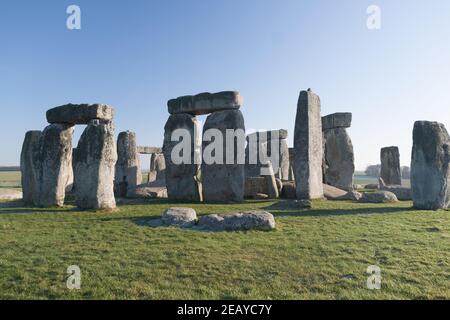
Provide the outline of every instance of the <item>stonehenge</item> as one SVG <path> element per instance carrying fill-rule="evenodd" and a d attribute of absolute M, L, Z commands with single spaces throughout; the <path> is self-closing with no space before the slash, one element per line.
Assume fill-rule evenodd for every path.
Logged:
<path fill-rule="evenodd" d="M 346 129 L 351 126 L 352 117 L 352 113 L 335 113 L 322 118 L 323 142 L 323 182 L 331 186 L 344 190 L 349 191 L 353 190 L 353 176 L 355 171 L 353 145 L 349 135 Z"/>
<path fill-rule="evenodd" d="M 380 176 L 387 185 L 402 185 L 401 175 L 400 158 L 399 151 L 398 147 L 392 146 L 394 147 L 388 147 L 382 148 L 380 153 L 381 163 L 381 169 Z"/>
<path fill-rule="evenodd" d="M 137 145 L 136 136 L 134 132 L 127 131 L 119 133 L 117 141 L 117 152 L 118 156 L 115 171 L 115 178 L 114 185 L 115 195 L 119 197 L 126 197 L 128 190 L 134 188 L 142 183 L 142 178 L 140 162 L 140 158 Z"/>
<path fill-rule="evenodd" d="M 243 202 L 244 191 L 245 135 L 243 140 L 239 138 L 239 134 L 228 137 L 228 131 L 239 132 L 239 130 L 245 133 L 244 119 L 239 109 L 244 101 L 239 93 L 234 91 L 226 91 L 213 94 L 209 93 L 204 93 L 193 96 L 185 96 L 174 99 L 168 101 L 168 111 L 170 115 L 164 129 L 164 140 L 163 151 L 165 159 L 166 173 L 166 182 L 169 199 L 178 200 L 216 202 Z M 196 116 L 209 114 L 205 124 L 202 139 L 198 135 L 198 121 Z M 223 137 L 232 139 L 233 150 L 223 149 L 227 139 L 220 141 L 216 135 L 205 138 L 206 134 L 215 133 Z M 202 149 L 211 151 L 209 159 L 202 159 L 201 153 Z M 238 160 L 241 149 L 243 161 Z M 225 153 L 217 154 L 219 148 Z M 210 164 L 208 160 L 213 160 Z"/>
<path fill-rule="evenodd" d="M 323 178 L 322 170 L 323 154 L 322 131 L 322 122 L 320 113 L 321 105 L 319 96 L 309 89 L 306 91 L 301 91 L 298 102 L 294 137 L 295 158 L 294 163 L 295 168 L 296 188 L 297 198 L 300 200 L 307 200 L 323 198 L 323 186 L 322 182 Z"/>
<path fill-rule="evenodd" d="M 114 176 L 117 153 L 114 137 L 114 127 L 112 122 L 114 115 L 114 109 L 108 105 L 98 104 L 82 104 L 78 105 L 69 104 L 49 109 L 46 114 L 49 125 L 40 133 L 36 131 L 26 133 L 21 155 L 21 170 L 23 179 L 24 199 L 26 204 L 41 207 L 60 207 L 64 205 L 66 189 L 73 182 L 75 189 L 76 205 L 83 209 L 115 209 L 114 188 Z M 77 149 L 72 149 L 72 139 L 74 126 L 78 124 L 88 125 L 81 136 Z"/>
<path fill-rule="evenodd" d="M 411 183 L 413 204 L 416 209 L 433 210 L 448 208 L 450 207 L 450 137 L 444 125 L 438 122 L 418 121 L 414 124 L 413 135 L 413 144 L 411 166 Z"/>

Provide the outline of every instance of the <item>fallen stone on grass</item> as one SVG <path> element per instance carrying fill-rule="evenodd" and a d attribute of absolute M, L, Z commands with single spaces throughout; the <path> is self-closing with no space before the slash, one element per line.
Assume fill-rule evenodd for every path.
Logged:
<path fill-rule="evenodd" d="M 127 198 L 136 199 L 164 199 L 168 197 L 167 192 L 167 188 L 165 187 L 153 186 L 145 184 L 138 186 L 134 188 L 129 188 L 127 192 Z"/>
<path fill-rule="evenodd" d="M 337 198 L 335 199 L 338 200 L 342 200 L 359 201 L 361 199 L 362 195 L 362 194 L 356 191 L 350 191 L 344 195 Z"/>
<path fill-rule="evenodd" d="M 337 200 L 337 198 L 345 196 L 347 193 L 347 191 L 340 189 L 330 185 L 324 184 L 323 183 L 324 197 L 328 200 Z"/>
<path fill-rule="evenodd" d="M 167 226 L 188 227 L 195 225 L 197 219 L 196 210 L 189 208 L 179 208 L 173 207 L 175 208 L 170 208 L 166 210 L 163 214 L 162 219 L 162 223 Z"/>
<path fill-rule="evenodd" d="M 368 193 L 364 193 L 359 201 L 363 203 L 391 203 L 398 202 L 398 200 L 395 194 L 391 192 L 387 191 L 380 191 L 378 192 Z"/>
<path fill-rule="evenodd" d="M 379 189 L 379 185 L 377 184 L 368 184 L 364 186 L 364 189 L 373 190 L 375 190 Z"/>
<path fill-rule="evenodd" d="M 198 223 L 198 227 L 203 230 L 216 231 L 231 231 L 254 230 L 271 230 L 275 229 L 275 219 L 271 213 L 264 211 L 246 211 L 248 212 L 243 212 L 221 215 L 214 214 L 200 217 Z"/>
<path fill-rule="evenodd" d="M 387 185 L 385 184 L 383 179 L 379 177 L 379 180 L 380 190 L 392 192 L 393 193 L 397 196 L 398 200 L 405 201 L 412 200 L 412 193 L 411 188 L 400 186 L 402 185 Z"/>
<path fill-rule="evenodd" d="M 0 200 L 17 200 L 22 199 L 23 195 L 20 191 L 12 189 L 0 189 Z"/>

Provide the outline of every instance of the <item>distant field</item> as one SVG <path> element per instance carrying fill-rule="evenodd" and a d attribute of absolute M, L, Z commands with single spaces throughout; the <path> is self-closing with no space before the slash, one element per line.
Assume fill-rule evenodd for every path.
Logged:
<path fill-rule="evenodd" d="M 4 171 L 0 172 L 0 188 L 21 188 L 21 173 L 18 171 Z"/>

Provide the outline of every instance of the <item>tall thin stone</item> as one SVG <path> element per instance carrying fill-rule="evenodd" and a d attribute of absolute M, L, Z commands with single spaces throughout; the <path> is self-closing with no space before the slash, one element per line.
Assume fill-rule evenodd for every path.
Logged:
<path fill-rule="evenodd" d="M 65 191 L 72 169 L 72 147 L 73 125 L 67 124 L 51 124 L 44 129 L 40 138 L 39 147 L 34 151 L 33 158 L 37 179 L 34 190 L 34 194 L 37 195 L 34 202 L 35 205 L 41 207 L 51 207 L 56 206 L 60 207 L 64 205 Z"/>
<path fill-rule="evenodd" d="M 37 202 L 37 195 L 35 193 L 37 182 L 37 175 L 35 162 L 39 160 L 34 158 L 36 151 L 39 147 L 39 142 L 42 135 L 42 131 L 28 131 L 25 136 L 22 147 L 21 156 L 21 175 L 23 196 L 23 200 L 26 205 L 31 205 Z"/>
<path fill-rule="evenodd" d="M 414 207 L 418 209 L 429 210 L 434 210 L 448 208 L 450 207 L 450 137 L 444 125 L 436 122 L 421 121 L 417 121 L 414 126 L 413 135 L 413 143 L 411 169 L 411 184 Z"/>
<path fill-rule="evenodd" d="M 137 147 L 136 135 L 134 132 L 126 131 L 119 134 L 117 142 L 117 150 L 118 158 L 115 171 L 115 194 L 120 197 L 125 197 L 128 190 L 132 190 L 142 183 L 142 176 L 140 164 L 140 156 Z"/>
<path fill-rule="evenodd" d="M 387 185 L 401 185 L 402 181 L 401 180 L 400 156 L 398 147 L 386 147 L 381 149 L 381 155 L 380 153 L 381 163 L 381 171 L 380 175 L 381 177 Z"/>
<path fill-rule="evenodd" d="M 116 206 L 114 195 L 114 185 L 115 167 L 117 159 L 117 152 L 114 134 L 114 127 L 112 122 L 101 122 L 98 120 L 92 120 L 86 128 L 80 138 L 75 156 L 75 173 L 74 171 L 76 189 L 75 192 L 76 203 L 79 208 L 84 209 L 114 209 Z"/>
<path fill-rule="evenodd" d="M 298 199 L 312 199 L 323 198 L 322 167 L 323 152 L 321 116 L 320 113 L 321 105 L 319 96 L 315 94 L 309 88 L 308 91 L 301 91 L 298 102 L 294 138 L 295 160 L 296 193 Z"/>
<path fill-rule="evenodd" d="M 163 151 L 165 157 L 166 171 L 166 182 L 169 199 L 173 200 L 196 201 L 202 201 L 201 194 L 200 167 L 198 157 L 198 149 L 201 144 L 197 135 L 198 129 L 198 121 L 196 117 L 186 113 L 172 114 L 166 123 L 165 127 Z M 174 150 L 174 155 L 171 154 Z"/>
<path fill-rule="evenodd" d="M 205 159 L 203 159 L 202 170 L 203 194 L 205 202 L 239 202 L 243 201 L 244 197 L 245 173 L 244 169 L 245 155 L 245 127 L 243 115 L 240 110 L 226 110 L 212 113 L 208 117 L 204 125 L 204 133 L 212 128 L 220 131 L 222 138 L 222 144 L 217 146 L 223 149 L 222 158 L 216 157 L 217 163 L 209 164 L 205 163 Z M 203 141 L 203 151 L 213 143 L 217 143 L 217 141 Z M 227 137 L 227 130 L 232 130 L 237 133 L 237 137 Z M 239 150 L 243 158 L 239 160 Z M 228 160 L 226 153 L 230 152 Z"/>

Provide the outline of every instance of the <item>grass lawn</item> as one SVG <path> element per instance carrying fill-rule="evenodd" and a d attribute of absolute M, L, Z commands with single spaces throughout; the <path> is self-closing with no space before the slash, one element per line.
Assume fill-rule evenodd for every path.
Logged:
<path fill-rule="evenodd" d="M 410 210 L 411 202 L 383 205 L 372 205 L 347 202 L 317 201 L 311 210 L 292 211 L 271 209 L 273 201 L 249 202 L 239 205 L 215 205 L 183 204 L 197 210 L 200 215 L 258 208 L 266 209 L 275 215 L 278 230 L 270 232 L 261 231 L 212 233 L 170 228 L 153 228 L 146 226 L 145 222 L 159 216 L 167 207 L 184 205 L 160 201 L 147 201 L 120 205 L 117 212 L 81 212 L 70 206 L 60 209 L 47 209 L 25 208 L 18 202 L 0 202 L 0 299 L 7 299 L 199 299 L 450 299 L 450 211 L 427 212 Z M 81 290 L 70 291 L 66 287 L 66 268 L 71 265 L 78 265 L 82 271 Z M 368 290 L 366 286 L 368 265 L 377 265 L 382 269 L 382 290 Z"/>

